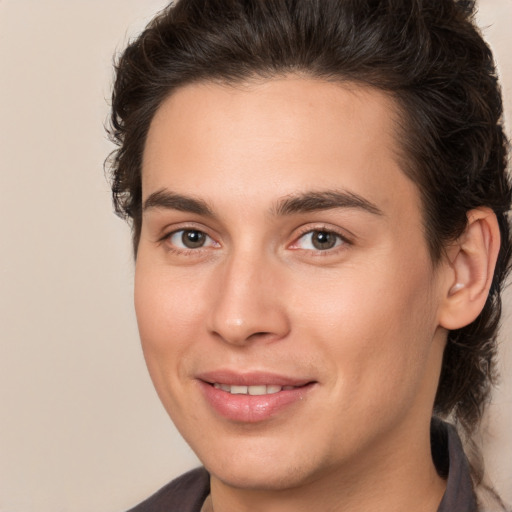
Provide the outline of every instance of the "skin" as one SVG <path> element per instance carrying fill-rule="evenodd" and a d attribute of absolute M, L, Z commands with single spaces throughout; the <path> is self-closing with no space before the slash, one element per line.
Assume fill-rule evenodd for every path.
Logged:
<path fill-rule="evenodd" d="M 135 304 L 144 355 L 157 392 L 177 427 L 210 472 L 214 511 L 279 510 L 437 510 L 446 483 L 437 476 L 430 455 L 429 424 L 447 334 L 442 320 L 451 318 L 446 298 L 456 281 L 453 260 L 433 265 L 424 236 L 419 191 L 400 169 L 395 129 L 396 111 L 393 101 L 381 92 L 353 85 L 341 85 L 292 76 L 233 87 L 206 83 L 183 86 L 164 102 L 152 121 L 143 158 L 143 200 L 146 204 L 136 265 Z M 205 399 L 198 376 L 220 369 L 236 372 L 270 372 L 314 382 L 300 399 L 261 422 L 233 421 L 220 415 Z M 327 191 L 357 196 L 359 202 L 320 206 L 317 195 Z M 194 248 L 183 246 L 184 229 L 205 234 L 204 244 Z M 281 205 L 314 193 L 310 211 L 298 200 L 295 210 Z M 314 246 L 319 231 L 331 234 L 332 248 Z"/>

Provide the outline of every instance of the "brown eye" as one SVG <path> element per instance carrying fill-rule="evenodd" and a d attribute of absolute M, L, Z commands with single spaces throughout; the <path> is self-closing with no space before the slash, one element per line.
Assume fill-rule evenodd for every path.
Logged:
<path fill-rule="evenodd" d="M 205 244 L 206 235 L 199 231 L 193 230 L 184 230 L 181 237 L 184 246 L 191 249 L 201 247 Z"/>
<path fill-rule="evenodd" d="M 296 243 L 296 248 L 318 251 L 326 251 L 342 245 L 345 241 L 340 235 L 334 232 L 325 230 L 312 230 L 301 236 Z"/>
<path fill-rule="evenodd" d="M 338 242 L 339 236 L 331 232 L 321 231 L 313 231 L 311 237 L 311 242 L 314 247 L 319 250 L 326 250 L 335 247 L 336 243 Z"/>
<path fill-rule="evenodd" d="M 214 241 L 206 234 L 200 230 L 192 229 L 182 229 L 169 234 L 169 240 L 172 245 L 179 249 L 197 249 L 205 247 L 212 247 L 216 245 Z"/>

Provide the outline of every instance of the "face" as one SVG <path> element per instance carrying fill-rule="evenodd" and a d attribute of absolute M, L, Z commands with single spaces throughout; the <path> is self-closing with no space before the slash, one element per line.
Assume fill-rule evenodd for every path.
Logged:
<path fill-rule="evenodd" d="M 278 489 L 296 487 L 348 468 L 352 471 L 399 455 L 403 444 L 428 430 L 445 337 L 438 320 L 443 289 L 442 270 L 433 267 L 423 233 L 419 192 L 400 169 L 395 131 L 396 112 L 392 100 L 377 90 L 290 77 L 234 87 L 211 84 L 193 84 L 176 91 L 159 109 L 150 127 L 143 160 L 143 223 L 136 267 L 135 299 L 138 322 L 146 361 L 157 392 L 177 427 L 215 479 L 236 486 L 255 489 Z"/>

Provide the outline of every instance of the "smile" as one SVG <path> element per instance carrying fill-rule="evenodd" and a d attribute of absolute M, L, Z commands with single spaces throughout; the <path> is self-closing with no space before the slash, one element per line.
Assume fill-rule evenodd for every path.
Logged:
<path fill-rule="evenodd" d="M 257 373 L 241 375 L 230 372 L 218 372 L 213 379 L 210 373 L 207 378 L 198 379 L 205 400 L 216 414 L 230 421 L 238 423 L 257 423 L 262 421 L 269 420 L 277 415 L 282 415 L 289 411 L 295 410 L 300 404 L 305 405 L 305 398 L 317 388 L 317 381 L 302 380 Z M 295 404 L 295 408 L 290 408 Z"/>
<path fill-rule="evenodd" d="M 233 385 L 227 384 L 213 383 L 213 387 L 231 394 L 258 396 L 273 394 L 277 393 L 281 391 L 289 391 L 295 389 L 295 386 L 264 385 Z"/>

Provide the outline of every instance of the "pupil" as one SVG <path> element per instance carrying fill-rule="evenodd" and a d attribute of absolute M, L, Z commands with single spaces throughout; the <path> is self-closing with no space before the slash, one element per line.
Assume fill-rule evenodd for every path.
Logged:
<path fill-rule="evenodd" d="M 199 231 L 184 231 L 182 237 L 182 241 L 184 245 L 188 248 L 196 248 L 200 247 L 204 244 L 205 238 L 205 234 Z"/>
<path fill-rule="evenodd" d="M 312 239 L 313 246 L 317 249 L 321 249 L 324 250 L 329 249 L 334 247 L 336 243 L 336 236 L 331 233 L 322 231 L 317 231 L 319 232 L 314 232 Z"/>

